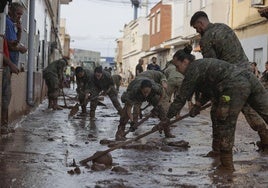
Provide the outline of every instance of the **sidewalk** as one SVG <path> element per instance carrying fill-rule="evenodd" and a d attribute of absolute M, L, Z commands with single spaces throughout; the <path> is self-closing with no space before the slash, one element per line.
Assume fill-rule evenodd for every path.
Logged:
<path fill-rule="evenodd" d="M 123 167 L 129 173 L 118 173 L 108 169 L 104 171 L 94 171 L 87 167 L 80 167 L 81 173 L 72 175 L 66 173 L 72 168 L 73 159 L 77 162 L 92 155 L 97 151 L 102 151 L 108 149 L 107 145 L 102 145 L 98 142 L 103 139 L 113 139 L 120 119 L 109 98 L 105 97 L 104 103 L 108 106 L 99 106 L 96 113 L 97 120 L 93 122 L 78 113 L 75 117 L 68 119 L 69 109 L 58 111 L 47 110 L 47 100 L 22 121 L 16 125 L 16 133 L 0 138 L 0 187 L 46 188 L 57 187 L 67 188 L 86 187 L 143 187 L 147 188 L 160 187 L 268 187 L 268 156 L 257 152 L 257 147 L 252 143 L 258 140 L 257 133 L 251 130 L 241 116 L 237 128 L 234 152 L 234 162 L 236 171 L 233 175 L 223 176 L 213 173 L 219 161 L 203 157 L 211 148 L 211 124 L 209 116 L 209 110 L 202 112 L 198 117 L 185 119 L 176 124 L 172 131 L 177 137 L 173 139 L 166 139 L 157 132 L 141 140 L 140 144 L 146 144 L 150 147 L 131 149 L 119 149 L 111 152 L 115 166 Z M 191 148 L 184 149 L 168 146 L 162 146 L 169 141 L 179 141 L 182 140 L 188 141 Z M 140 127 L 137 134 L 150 130 L 159 120 L 150 118 L 147 123 Z M 64 89 L 67 96 L 75 96 L 75 91 L 71 89 Z M 67 104 L 71 106 L 77 102 L 67 100 Z M 127 136 L 131 138 L 137 136 L 132 133 Z"/>

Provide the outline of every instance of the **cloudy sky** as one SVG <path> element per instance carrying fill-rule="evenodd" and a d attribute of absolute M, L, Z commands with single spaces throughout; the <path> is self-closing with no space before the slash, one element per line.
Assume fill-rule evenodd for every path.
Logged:
<path fill-rule="evenodd" d="M 74 0 L 68 5 L 61 5 L 61 17 L 66 19 L 66 24 L 67 32 L 71 37 L 71 47 L 76 48 L 95 51 L 101 52 L 101 56 L 114 56 L 114 52 L 116 45 L 115 39 L 121 37 L 123 33 L 119 32 L 124 28 L 124 24 L 128 24 L 134 17 L 134 10 L 131 4 L 130 0 Z M 149 1 L 149 7 L 153 6 L 157 0 Z M 141 13 L 141 9 L 137 10 Z"/>

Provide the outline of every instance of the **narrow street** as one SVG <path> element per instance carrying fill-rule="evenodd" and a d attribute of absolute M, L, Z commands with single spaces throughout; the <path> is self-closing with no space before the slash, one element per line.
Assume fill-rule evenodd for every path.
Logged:
<path fill-rule="evenodd" d="M 82 116 L 79 111 L 73 118 L 67 118 L 71 109 L 66 108 L 61 111 L 47 110 L 47 99 L 34 111 L 15 125 L 16 132 L 7 136 L 2 136 L 0 140 L 0 188 L 12 187 L 29 188 L 54 188 L 59 187 L 65 188 L 96 187 L 100 188 L 105 187 L 115 188 L 126 187 L 141 187 L 145 188 L 176 187 L 254 187 L 259 188 L 268 187 L 268 154 L 257 152 L 257 147 L 254 143 L 259 140 L 257 133 L 252 131 L 241 115 L 237 126 L 236 137 L 234 151 L 234 162 L 236 170 L 232 175 L 222 174 L 215 171 L 218 161 L 203 156 L 211 150 L 211 124 L 208 109 L 195 118 L 187 118 L 177 123 L 171 128 L 177 138 L 166 139 L 157 132 L 146 137 L 126 147 L 111 152 L 113 163 L 112 167 L 102 171 L 96 171 L 91 168 L 91 162 L 85 167 L 79 165 L 79 161 L 92 155 L 97 151 L 102 151 L 108 149 L 108 145 L 101 145 L 100 140 L 106 139 L 113 140 L 119 120 L 119 116 L 116 112 L 109 98 L 105 97 L 103 102 L 108 106 L 99 106 L 96 113 L 97 121 L 90 121 L 88 116 Z M 158 123 L 158 119 L 152 117 L 134 133 L 127 134 L 129 139 L 149 130 Z M 182 140 L 189 142 L 189 148 L 173 146 L 167 146 L 168 142 Z M 79 166 L 81 173 L 70 174 L 73 169 L 73 159 Z M 65 95 L 75 97 L 75 90 L 64 88 Z M 77 102 L 73 100 L 67 100 L 67 105 L 72 106 Z M 115 166 L 120 166 L 124 170 L 115 170 Z M 60 104 L 64 104 L 61 97 Z M 187 113 L 187 108 L 182 113 Z"/>

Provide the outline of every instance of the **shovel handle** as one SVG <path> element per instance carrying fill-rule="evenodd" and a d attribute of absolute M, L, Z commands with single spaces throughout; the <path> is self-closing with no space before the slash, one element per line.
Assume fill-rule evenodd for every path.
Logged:
<path fill-rule="evenodd" d="M 96 153 L 89 157 L 80 161 L 78 162 L 83 165 L 90 161 L 95 159 L 108 153 L 121 147 L 138 140 L 155 132 L 159 130 L 157 129 L 153 129 L 151 130 L 146 132 L 134 138 L 121 143 L 113 147 L 98 153 Z M 170 121 L 169 124 L 170 125 L 183 119 L 190 116 L 190 114 L 188 113 L 184 115 L 177 119 Z M 203 110 L 211 106 L 211 103 L 205 104 L 207 105 L 202 106 L 200 110 Z"/>
<path fill-rule="evenodd" d="M 135 124 L 136 129 L 138 127 L 143 123 L 149 119 L 152 115 L 151 113 L 146 116 L 141 120 Z M 130 127 L 129 130 L 126 131 L 124 135 L 125 137 L 130 131 L 131 133 Z"/>
<path fill-rule="evenodd" d="M 90 161 L 95 159 L 108 153 L 119 148 L 121 148 L 121 147 L 131 143 L 134 141 L 136 141 L 140 139 L 157 131 L 159 130 L 151 130 L 149 131 L 148 131 L 134 138 L 118 144 L 119 145 L 117 145 L 113 147 L 98 153 L 96 153 L 89 157 L 83 160 L 79 161 L 80 164 L 85 164 Z"/>

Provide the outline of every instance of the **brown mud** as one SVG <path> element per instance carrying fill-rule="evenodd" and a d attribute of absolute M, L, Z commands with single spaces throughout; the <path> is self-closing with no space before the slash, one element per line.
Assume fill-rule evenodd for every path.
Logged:
<path fill-rule="evenodd" d="M 0 137 L 0 187 L 18 187 L 23 188 L 36 187 L 40 188 L 47 187 L 73 188 L 80 187 L 94 188 L 121 187 L 144 187 L 148 188 L 163 187 L 167 188 L 182 187 L 268 187 L 268 154 L 258 152 L 255 144 L 259 139 L 257 133 L 250 129 L 243 116 L 239 117 L 236 133 L 234 152 L 234 164 L 236 171 L 232 174 L 224 174 L 215 170 L 219 163 L 218 159 L 204 157 L 211 149 L 211 123 L 208 109 L 194 118 L 186 118 L 172 126 L 172 132 L 177 138 L 167 139 L 157 132 L 129 145 L 111 152 L 112 158 L 112 165 L 108 167 L 106 165 L 92 166 L 95 164 L 89 161 L 88 166 L 80 166 L 77 162 L 92 155 L 97 151 L 103 151 L 109 148 L 108 143 L 100 144 L 100 140 L 113 140 L 119 121 L 119 117 L 111 103 L 109 98 L 105 97 L 104 103 L 108 106 L 98 106 L 96 114 L 97 120 L 92 122 L 87 115 L 82 115 L 80 110 L 73 118 L 68 118 L 70 109 L 64 109 L 60 111 L 47 110 L 47 100 L 15 126 L 16 133 Z M 149 130 L 159 121 L 155 118 L 151 118 L 133 133 L 128 133 L 127 138 L 133 138 Z M 73 96 L 76 90 L 65 89 L 65 94 Z M 68 105 L 73 106 L 77 101 L 67 100 Z M 187 113 L 187 108 L 180 113 Z M 150 107 L 145 112 L 149 113 Z"/>

